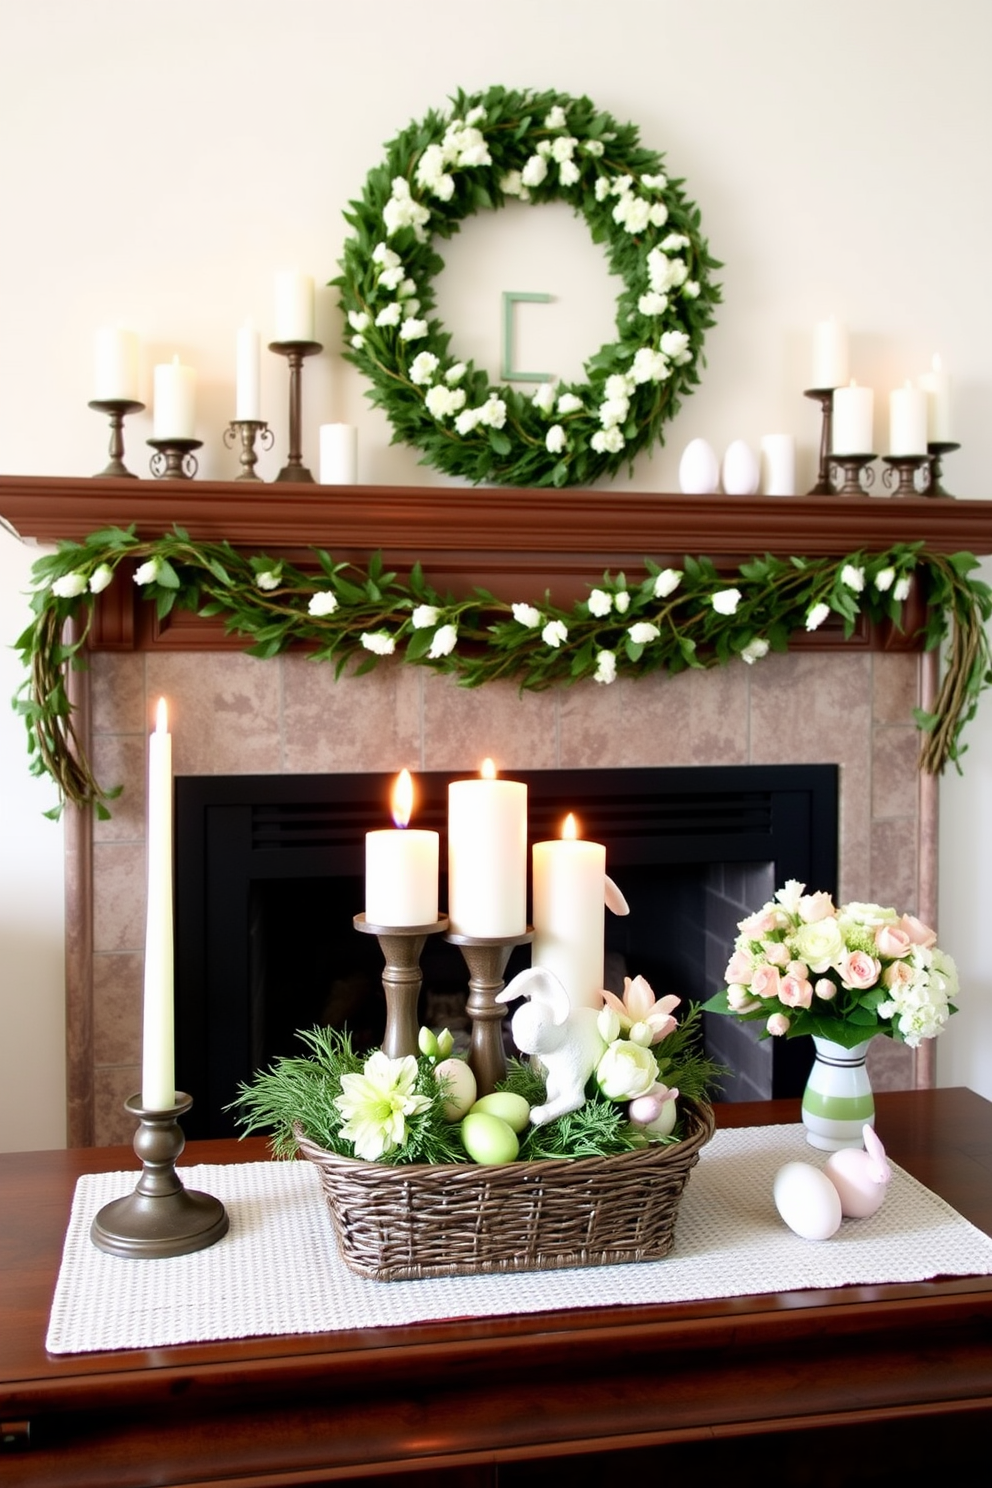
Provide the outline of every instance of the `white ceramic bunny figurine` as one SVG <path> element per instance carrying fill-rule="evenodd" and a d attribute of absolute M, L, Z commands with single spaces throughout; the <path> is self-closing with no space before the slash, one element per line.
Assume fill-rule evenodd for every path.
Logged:
<path fill-rule="evenodd" d="M 533 967 L 519 973 L 496 997 L 498 1002 L 510 1002 L 522 996 L 528 999 L 513 1015 L 511 1029 L 515 1044 L 522 1053 L 535 1056 L 546 1076 L 546 1104 L 531 1108 L 530 1119 L 534 1125 L 543 1125 L 558 1116 L 578 1109 L 584 1104 L 586 1083 L 598 1064 L 607 1046 L 597 1027 L 598 1012 L 590 1008 L 571 1009 L 566 991 L 557 977 L 540 967 Z"/>
<path fill-rule="evenodd" d="M 838 1191 L 841 1200 L 842 1212 L 845 1217 L 860 1218 L 871 1216 L 881 1206 L 891 1175 L 883 1144 L 870 1125 L 865 1124 L 862 1132 L 865 1149 L 845 1148 L 832 1153 L 825 1165 L 825 1171 Z"/>

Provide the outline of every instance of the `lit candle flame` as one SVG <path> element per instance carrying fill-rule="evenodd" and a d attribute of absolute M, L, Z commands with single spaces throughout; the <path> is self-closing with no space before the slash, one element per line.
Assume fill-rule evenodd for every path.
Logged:
<path fill-rule="evenodd" d="M 156 713 L 156 732 L 162 734 L 168 732 L 168 720 L 166 700 L 163 696 L 158 701 Z"/>
<path fill-rule="evenodd" d="M 407 769 L 403 769 L 394 783 L 391 796 L 391 809 L 394 822 L 397 828 L 405 828 L 409 823 L 412 812 L 414 795 L 412 779 L 410 773 Z"/>
<path fill-rule="evenodd" d="M 492 780 L 497 777 L 497 770 L 492 758 L 486 757 L 483 761 L 480 770 L 480 774 L 483 779 Z"/>
<path fill-rule="evenodd" d="M 576 819 L 573 813 L 569 813 L 566 818 L 562 828 L 561 839 L 572 841 L 577 840 L 578 835 L 578 831 Z"/>

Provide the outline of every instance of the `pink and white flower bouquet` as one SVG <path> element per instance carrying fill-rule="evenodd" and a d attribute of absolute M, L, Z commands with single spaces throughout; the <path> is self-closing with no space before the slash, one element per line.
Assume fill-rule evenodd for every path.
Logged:
<path fill-rule="evenodd" d="M 763 1021 L 766 1034 L 777 1036 L 817 1035 L 849 1048 L 881 1033 L 913 1047 L 940 1033 L 955 1008 L 959 980 L 953 959 L 936 945 L 936 933 L 916 918 L 873 903 L 852 902 L 837 908 L 827 892 L 806 893 L 804 884 L 790 879 L 761 910 L 740 922 L 732 956 L 725 971 L 727 987 L 704 1005 L 704 1011 L 724 1013 L 749 1021 Z"/>

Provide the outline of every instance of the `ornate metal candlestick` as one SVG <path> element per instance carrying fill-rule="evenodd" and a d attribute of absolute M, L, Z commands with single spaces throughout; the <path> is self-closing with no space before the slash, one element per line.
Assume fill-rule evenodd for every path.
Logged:
<path fill-rule="evenodd" d="M 130 413 L 141 411 L 146 407 L 141 401 L 123 399 L 93 400 L 87 404 L 90 408 L 108 415 L 110 420 L 111 432 L 109 447 L 110 461 L 103 471 L 99 472 L 99 477 L 114 477 L 137 478 L 125 466 L 123 462 L 124 449 L 123 428 L 124 419 Z"/>
<path fill-rule="evenodd" d="M 928 450 L 931 460 L 930 484 L 924 494 L 931 497 L 943 497 L 953 499 L 953 495 L 944 489 L 941 483 L 942 471 L 942 460 L 944 455 L 955 451 L 960 448 L 960 444 L 955 442 L 934 442 L 928 444 Z"/>
<path fill-rule="evenodd" d="M 229 1217 L 219 1200 L 204 1193 L 185 1189 L 174 1166 L 186 1143 L 177 1119 L 192 1107 L 192 1098 L 176 1091 L 176 1104 L 171 1109 L 157 1112 L 142 1108 L 140 1095 L 131 1096 L 125 1103 L 125 1110 L 142 1121 L 133 1138 L 134 1151 L 143 1163 L 143 1172 L 132 1194 L 104 1205 L 93 1220 L 90 1233 L 93 1244 L 105 1252 L 131 1258 L 161 1258 L 188 1254 L 208 1247 L 224 1236 L 229 1227 Z"/>
<path fill-rule="evenodd" d="M 899 497 L 926 495 L 930 480 L 930 463 L 931 457 L 928 455 L 888 456 L 883 457 L 887 468 L 883 474 L 883 483 L 893 496 Z M 921 487 L 916 484 L 917 472 L 924 472 L 926 478 Z"/>
<path fill-rule="evenodd" d="M 866 495 L 874 480 L 874 471 L 869 467 L 876 458 L 876 454 L 847 454 L 831 456 L 831 468 L 841 472 L 839 485 L 832 488 L 834 494 L 841 496 L 856 495 Z"/>
<path fill-rule="evenodd" d="M 202 446 L 203 441 L 190 438 L 172 438 L 170 439 L 150 439 L 146 442 L 156 451 L 150 459 L 150 469 L 154 478 L 192 479 L 197 472 L 198 464 L 195 456 L 192 452 Z"/>
<path fill-rule="evenodd" d="M 230 449 L 240 439 L 241 449 L 239 460 L 244 472 L 235 479 L 239 481 L 260 481 L 254 470 L 258 458 L 255 448 L 256 439 L 265 452 L 272 448 L 274 437 L 267 423 L 260 420 L 234 420 L 228 426 L 223 435 L 224 445 Z"/>
<path fill-rule="evenodd" d="M 302 464 L 301 449 L 301 381 L 303 360 L 320 352 L 323 348 L 321 344 L 309 341 L 270 342 L 269 350 L 287 358 L 290 369 L 289 429 L 289 454 L 287 462 L 275 479 L 279 482 L 313 482 L 313 474 Z"/>
<path fill-rule="evenodd" d="M 357 931 L 377 935 L 385 962 L 382 979 L 386 1000 L 387 1020 L 382 1050 L 393 1059 L 411 1054 L 416 1057 L 419 1051 L 417 1007 L 422 980 L 420 957 L 428 935 L 446 930 L 449 923 L 445 915 L 430 925 L 411 927 L 383 926 L 369 923 L 363 913 L 354 916 L 353 922 Z"/>
<path fill-rule="evenodd" d="M 826 389 L 809 389 L 804 391 L 804 396 L 820 402 L 822 417 L 818 475 L 817 481 L 807 494 L 835 494 L 830 478 L 830 456 L 832 437 L 832 413 L 834 388 Z"/>
<path fill-rule="evenodd" d="M 445 936 L 448 942 L 459 946 L 470 972 L 469 993 L 466 1008 L 472 1022 L 469 1063 L 475 1075 L 479 1097 L 491 1093 L 507 1073 L 501 1026 L 508 1009 L 494 1000 L 504 985 L 503 976 L 510 954 L 515 946 L 530 943 L 535 935 L 532 929 L 519 936 L 491 938 L 476 937 L 450 932 Z"/>

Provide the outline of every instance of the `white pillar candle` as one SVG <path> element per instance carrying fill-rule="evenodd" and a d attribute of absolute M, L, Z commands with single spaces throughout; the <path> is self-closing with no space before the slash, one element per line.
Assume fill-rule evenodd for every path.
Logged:
<path fill-rule="evenodd" d="M 275 341 L 280 342 L 314 342 L 314 283 L 313 279 L 294 270 L 278 271 L 275 280 Z"/>
<path fill-rule="evenodd" d="M 890 394 L 890 424 L 889 453 L 893 456 L 912 456 L 925 455 L 927 451 L 927 394 L 924 389 L 913 386 L 908 380 L 904 387 L 893 390 Z"/>
<path fill-rule="evenodd" d="M 144 968 L 142 1075 L 141 1103 L 146 1110 L 163 1111 L 175 1106 L 174 1035 L 172 794 L 172 743 L 168 728 L 165 699 L 159 699 L 156 726 L 149 739 L 147 823 L 147 900 Z"/>
<path fill-rule="evenodd" d="M 114 327 L 98 329 L 95 341 L 94 386 L 93 401 L 139 401 L 138 362 L 139 342 L 135 333 Z"/>
<path fill-rule="evenodd" d="M 796 448 L 794 436 L 789 434 L 773 434 L 763 436 L 761 440 L 762 492 L 767 495 L 781 496 L 795 494 L 796 485 L 795 474 L 795 456 Z"/>
<path fill-rule="evenodd" d="M 564 986 L 572 1007 L 601 1008 L 604 971 L 606 853 L 603 845 L 577 839 L 574 817 L 568 816 L 561 840 L 536 843 L 533 847 L 533 924 L 532 965 L 553 973 Z"/>
<path fill-rule="evenodd" d="M 260 386 L 260 334 L 248 321 L 237 333 L 236 346 L 236 407 L 235 418 L 239 421 L 261 421 Z"/>
<path fill-rule="evenodd" d="M 181 364 L 176 354 L 171 363 L 157 365 L 154 370 L 154 438 L 163 440 L 193 438 L 195 433 L 195 399 L 196 377 L 194 369 Z"/>
<path fill-rule="evenodd" d="M 407 825 L 412 812 L 413 788 L 410 773 L 403 769 L 394 785 L 392 797 L 392 814 L 397 828 L 372 831 L 366 834 L 366 920 L 373 925 L 404 927 L 433 925 L 438 918 L 439 835 L 436 831 L 409 829 Z"/>
<path fill-rule="evenodd" d="M 479 937 L 507 937 L 523 934 L 526 928 L 527 785 L 497 778 L 491 759 L 483 763 L 481 778 L 450 782 L 448 796 L 449 921 L 452 932 Z"/>
<path fill-rule="evenodd" d="M 831 316 L 828 320 L 817 323 L 814 328 L 813 345 L 812 388 L 817 389 L 838 388 L 847 383 L 849 375 L 848 344 L 848 329 Z"/>
<path fill-rule="evenodd" d="M 929 443 L 953 443 L 950 377 L 943 369 L 940 354 L 934 354 L 931 371 L 921 375 L 918 380 L 919 386 L 928 394 L 928 412 L 927 435 Z"/>
<path fill-rule="evenodd" d="M 319 426 L 319 461 L 320 483 L 328 485 L 348 485 L 357 483 L 357 427 L 342 423 L 332 423 Z"/>
<path fill-rule="evenodd" d="M 873 393 L 871 389 L 859 386 L 852 380 L 848 387 L 837 387 L 833 396 L 832 453 L 842 455 L 860 455 L 872 453 L 873 433 Z"/>

